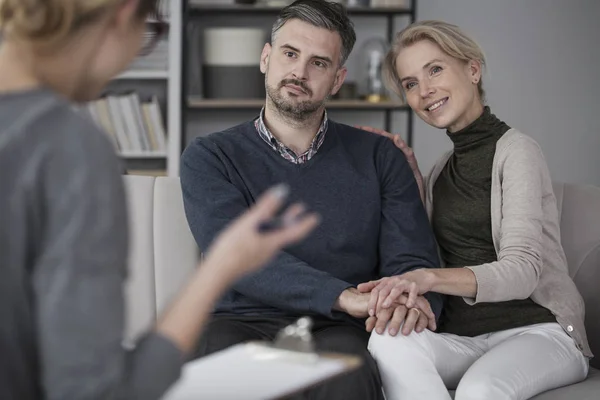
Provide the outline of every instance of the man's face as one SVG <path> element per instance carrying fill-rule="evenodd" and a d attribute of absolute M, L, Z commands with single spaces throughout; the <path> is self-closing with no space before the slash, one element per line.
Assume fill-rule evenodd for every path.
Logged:
<path fill-rule="evenodd" d="M 265 85 L 268 98 L 279 112 L 295 120 L 305 120 L 319 110 L 331 95 L 336 94 L 343 82 L 346 75 L 346 68 L 340 66 L 341 56 L 341 39 L 338 33 L 294 19 L 287 22 L 279 29 L 272 44 L 266 44 L 261 55 L 261 70 L 265 75 Z"/>

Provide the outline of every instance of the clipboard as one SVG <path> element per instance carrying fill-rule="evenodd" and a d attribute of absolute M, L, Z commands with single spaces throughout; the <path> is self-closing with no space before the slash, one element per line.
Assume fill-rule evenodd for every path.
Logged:
<path fill-rule="evenodd" d="M 203 399 L 218 400 L 256 400 L 281 399 L 303 391 L 342 374 L 352 371 L 362 365 L 362 360 L 357 356 L 335 353 L 318 353 L 314 351 L 314 344 L 310 330 L 312 323 L 309 318 L 305 317 L 280 331 L 274 342 L 249 342 L 236 345 L 191 362 L 184 366 L 180 380 L 172 386 L 161 400 L 199 400 Z"/>

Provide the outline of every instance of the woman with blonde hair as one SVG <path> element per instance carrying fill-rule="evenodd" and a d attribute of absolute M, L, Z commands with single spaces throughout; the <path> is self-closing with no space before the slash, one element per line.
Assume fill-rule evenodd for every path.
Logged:
<path fill-rule="evenodd" d="M 586 338 L 583 300 L 568 273 L 567 261 L 560 241 L 558 212 L 549 172 L 539 145 L 532 139 L 498 119 L 485 104 L 482 75 L 486 60 L 480 47 L 456 26 L 440 21 L 423 21 L 411 25 L 398 34 L 386 59 L 385 71 L 390 87 L 403 97 L 414 112 L 429 125 L 444 130 L 455 147 L 437 162 L 427 179 L 423 179 L 412 151 L 398 135 L 367 127 L 363 129 L 388 136 L 401 148 L 413 167 L 438 242 L 443 268 L 415 270 L 405 274 L 362 284 L 358 290 L 371 293 L 369 308 L 373 319 L 398 296 L 407 294 L 409 307 L 419 293 L 435 292 L 448 295 L 436 334 L 431 331 L 393 336 L 382 327 L 372 334 L 368 347 L 379 364 L 387 400 L 425 399 L 430 400 L 451 399 L 447 389 L 456 389 L 456 399 L 527 399 L 543 391 L 584 380 L 588 371 L 588 360 L 592 355 Z"/>
<path fill-rule="evenodd" d="M 0 24 L 2 31 L 0 54 L 0 328 L 0 398 L 24 400 L 39 399 L 157 399 L 178 378 L 182 364 L 193 349 L 215 301 L 232 282 L 267 262 L 280 248 L 299 240 L 309 233 L 317 223 L 316 215 L 298 216 L 303 207 L 293 206 L 283 214 L 285 225 L 269 233 L 258 229 L 261 223 L 273 217 L 284 200 L 287 190 L 285 186 L 272 189 L 252 208 L 229 226 L 207 251 L 203 263 L 152 330 L 139 340 L 134 350 L 123 350 L 124 311 L 123 286 L 126 275 L 127 241 L 127 214 L 119 162 L 106 135 L 88 119 L 73 110 L 72 103 L 94 99 L 108 81 L 120 73 L 140 51 L 147 52 L 155 41 L 142 44 L 147 17 L 156 14 L 156 0 L 0 0 Z M 156 40 L 162 25 L 152 24 Z"/>

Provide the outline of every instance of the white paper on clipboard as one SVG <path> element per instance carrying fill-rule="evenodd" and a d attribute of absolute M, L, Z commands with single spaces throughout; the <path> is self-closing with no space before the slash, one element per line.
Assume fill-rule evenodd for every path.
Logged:
<path fill-rule="evenodd" d="M 335 354 L 301 353 L 273 347 L 266 343 L 251 342 L 243 344 L 239 344 L 189 363 L 184 367 L 181 378 L 164 396 L 161 400 L 261 400 L 281 398 L 299 392 L 333 377 L 357 368 L 361 363 L 359 357 Z"/>

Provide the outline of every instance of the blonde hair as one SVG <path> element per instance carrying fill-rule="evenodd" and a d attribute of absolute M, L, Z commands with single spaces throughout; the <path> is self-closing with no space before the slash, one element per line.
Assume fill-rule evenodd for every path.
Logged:
<path fill-rule="evenodd" d="M 124 0 L 0 0 L 0 29 L 3 34 L 20 40 L 24 40 L 46 44 L 55 44 L 60 43 L 85 24 L 94 21 L 106 12 L 119 4 Z M 145 15 L 153 10 L 156 0 L 141 0 L 139 8 L 140 15 Z"/>
<path fill-rule="evenodd" d="M 400 79 L 396 71 L 396 61 L 401 50 L 423 40 L 427 40 L 435 44 L 446 54 L 458 60 L 466 62 L 472 61 L 476 61 L 480 63 L 482 70 L 486 65 L 485 57 L 482 49 L 475 41 L 464 33 L 458 26 L 441 21 L 433 20 L 428 20 L 411 24 L 396 35 L 391 47 L 386 56 L 383 66 L 383 75 L 387 85 L 391 90 L 403 98 L 405 98 Z M 480 79 L 477 85 L 480 98 L 482 102 L 485 102 L 485 93 L 483 86 L 482 79 Z"/>

